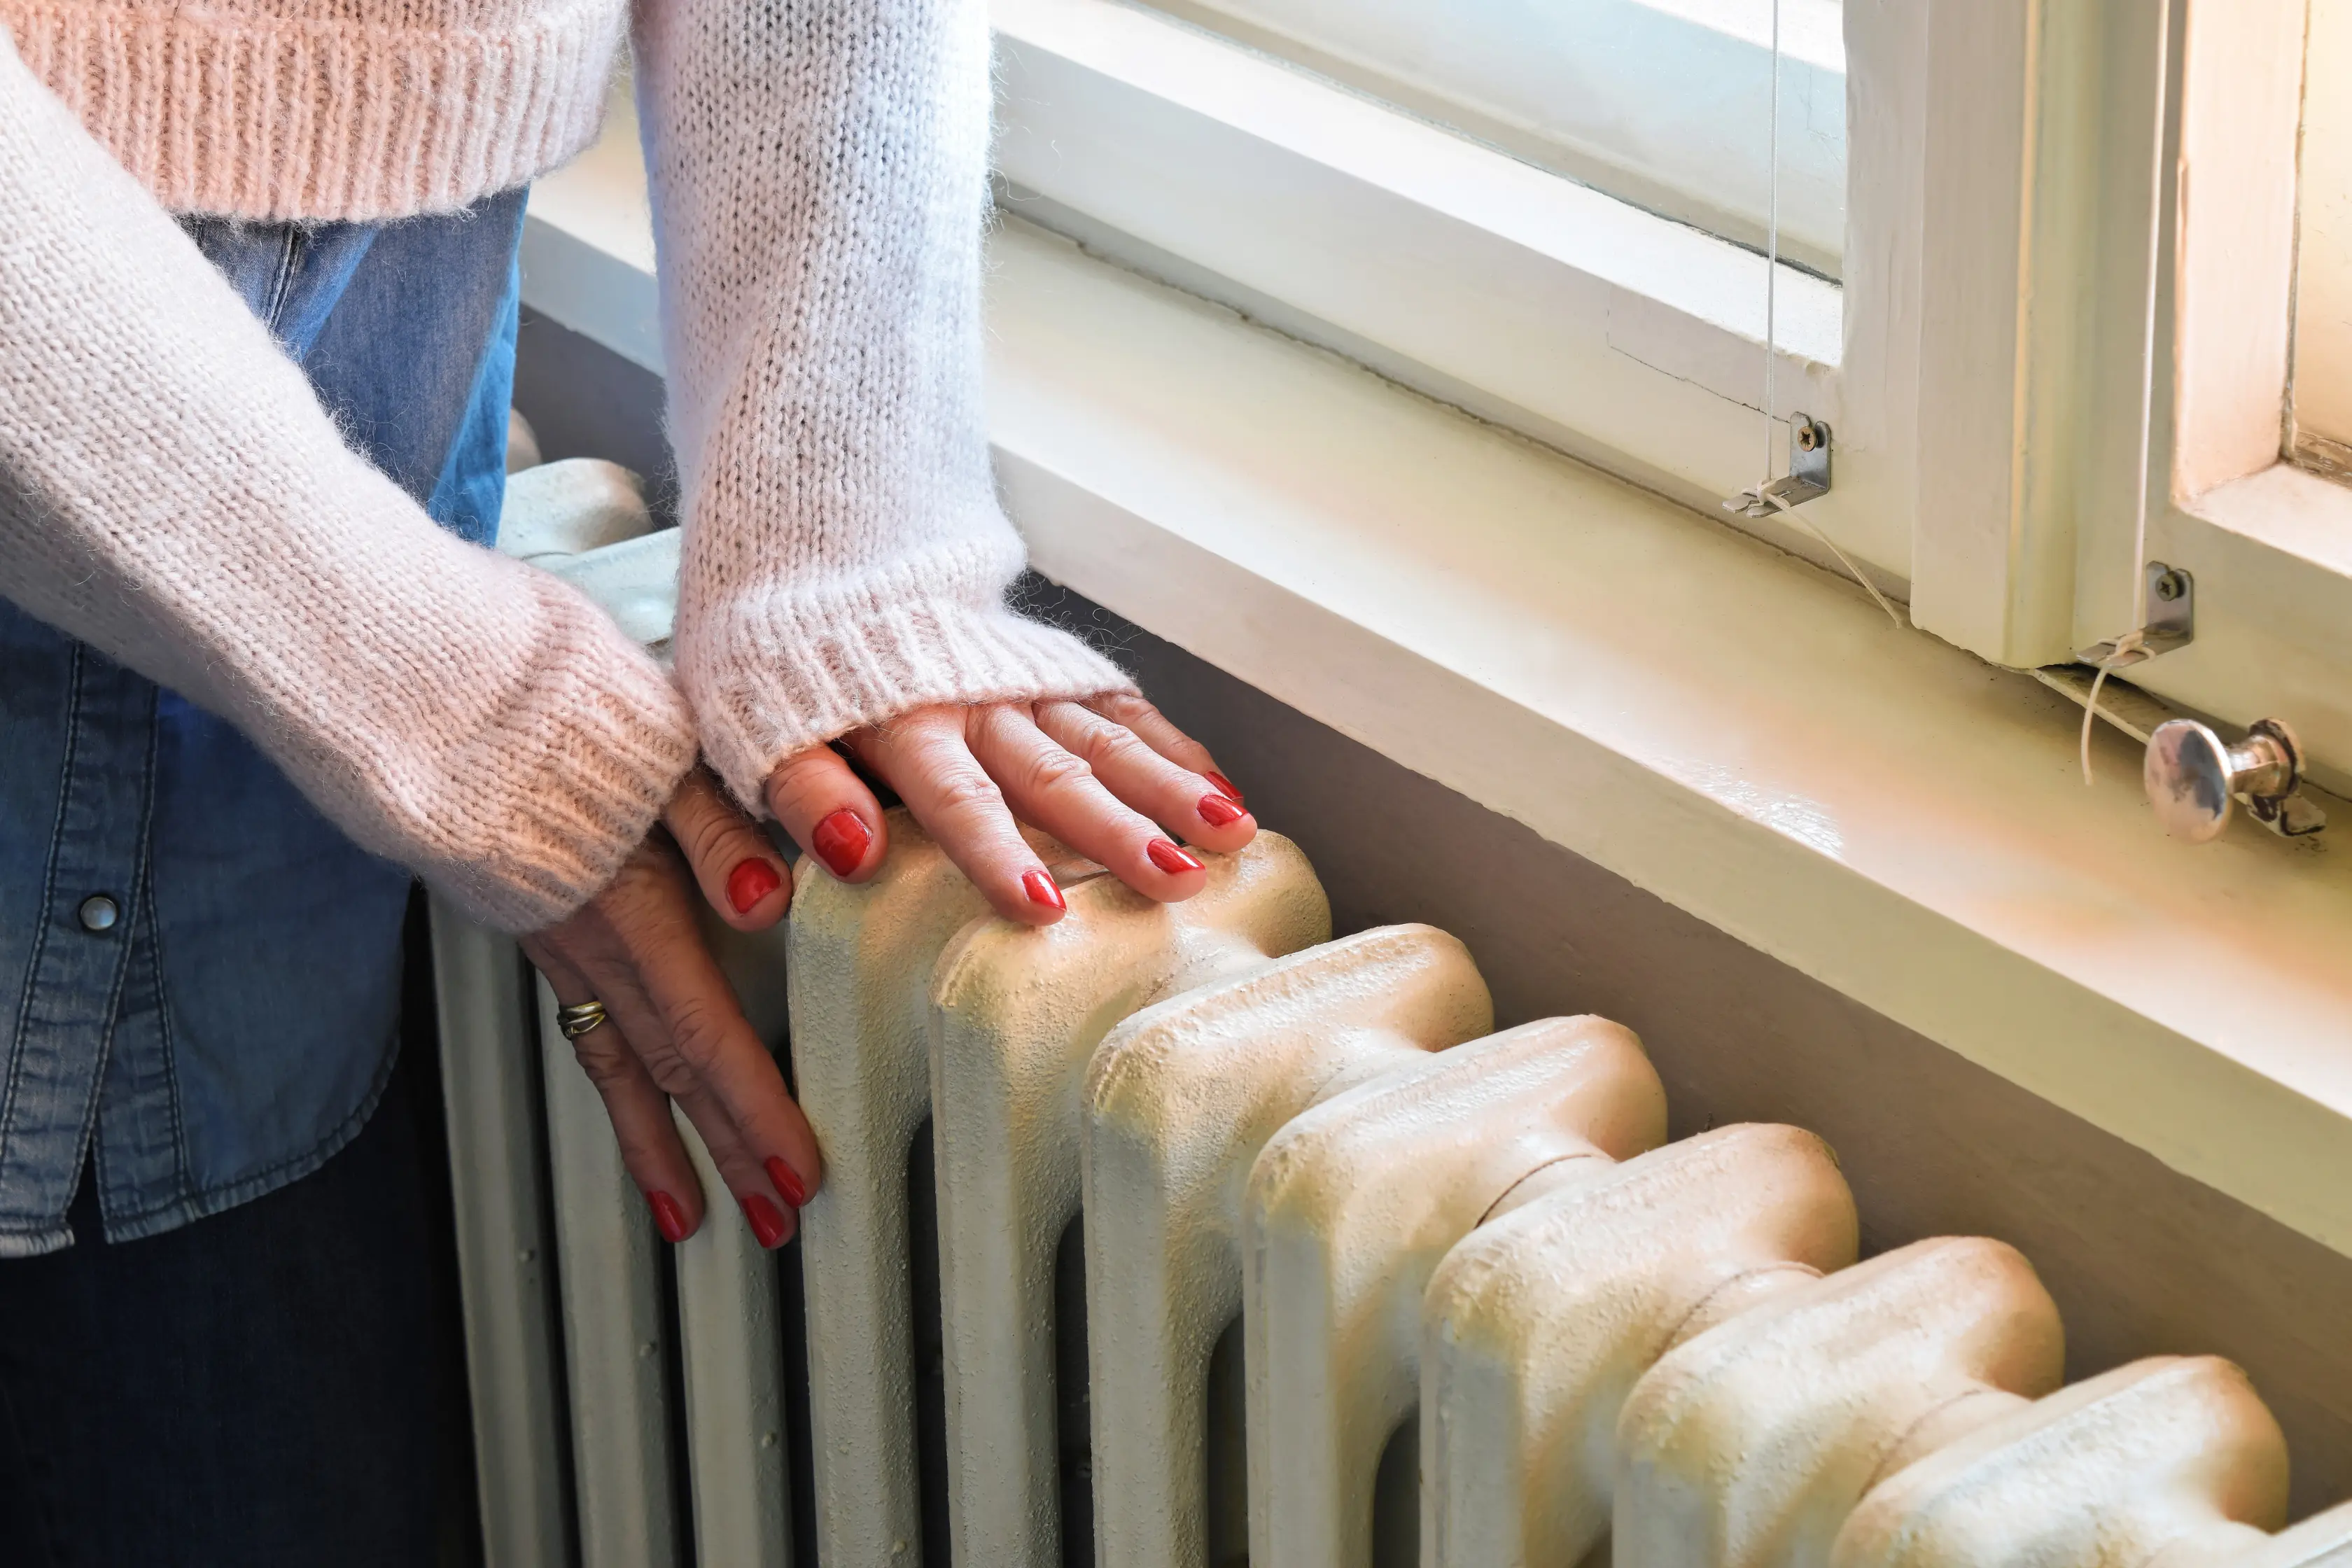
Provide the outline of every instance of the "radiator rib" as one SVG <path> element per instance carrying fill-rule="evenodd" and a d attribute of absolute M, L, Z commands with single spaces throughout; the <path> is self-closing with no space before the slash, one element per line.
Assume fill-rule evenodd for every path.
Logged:
<path fill-rule="evenodd" d="M 1242 1228 L 1244 1188 L 1252 1162 L 1276 1130 L 1309 1107 L 1386 1071 L 1485 1034 L 1491 1028 L 1491 1000 L 1466 951 L 1455 939 L 1423 925 L 1375 929 L 1293 955 L 1228 984 L 1202 987 L 1139 1013 L 1114 1030 L 1092 1058 L 1086 1081 L 1083 1154 L 1090 1359 L 1097 1532 L 1101 1560 L 1153 1568 L 1201 1568 L 1208 1562 L 1205 1412 L 1211 1356 L 1243 1307 Z"/>
<path fill-rule="evenodd" d="M 932 989 L 931 1058 L 946 1361 L 950 1510 L 957 1563 L 1050 1567 L 1062 1562 L 1053 1294 L 1055 1250 L 1082 1202 L 1077 1100 L 1088 1056 L 1112 1026 L 1130 1014 L 1189 987 L 1237 975 L 1328 936 L 1328 907 L 1302 855 L 1278 835 L 1262 834 L 1240 855 L 1211 858 L 1205 889 L 1183 904 L 1157 904 L 1104 875 L 1066 889 L 1066 916 L 1045 929 L 988 919 L 970 926 L 941 956 Z"/>
<path fill-rule="evenodd" d="M 1591 1170 L 1656 1146 L 1665 1135 L 1665 1101 L 1655 1074 L 1631 1032 L 1601 1019 L 1573 1018 L 1534 1023 L 1412 1064 L 1307 1110 L 1273 1136 L 1249 1173 L 1245 1225 L 1244 1337 L 1248 1394 L 1252 1562 L 1322 1568 L 1370 1562 L 1374 1475 L 1391 1434 L 1412 1414 L 1417 1395 L 1421 1299 L 1441 1257 L 1531 1172 L 1571 1165 Z"/>
<path fill-rule="evenodd" d="M 1854 1261 L 1858 1237 L 1853 1199 L 1825 1144 L 1796 1128 L 1748 1125 L 1722 1129 L 1645 1153 L 1588 1183 L 1545 1195 L 1477 1229 L 1446 1255 L 1424 1299 L 1421 1403 L 1425 1496 L 1422 1560 L 1435 1568 L 1581 1563 L 1610 1531 L 1618 1417 L 1631 1387 L 1669 1348 L 1711 1324 Z"/>

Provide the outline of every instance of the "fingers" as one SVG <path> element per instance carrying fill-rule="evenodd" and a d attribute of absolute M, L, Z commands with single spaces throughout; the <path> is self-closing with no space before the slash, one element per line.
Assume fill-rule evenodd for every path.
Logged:
<path fill-rule="evenodd" d="M 875 796 L 844 758 L 828 746 L 818 746 L 789 757 L 772 773 L 765 787 L 769 808 L 794 840 L 839 880 L 864 881 L 878 868 L 886 847 L 883 813 Z"/>
<path fill-rule="evenodd" d="M 1081 706 L 1131 731 L 1153 751 L 1174 763 L 1199 775 L 1239 805 L 1244 797 L 1219 770 L 1208 751 L 1172 724 L 1151 704 L 1135 694 L 1111 692 L 1087 700 Z"/>
<path fill-rule="evenodd" d="M 602 1100 L 614 1128 L 625 1170 L 645 1195 L 663 1237 L 675 1245 L 699 1229 L 705 1208 L 698 1181 L 671 1119 L 667 1100 L 623 1037 L 619 1024 L 609 1022 L 571 1040 L 576 1058 Z M 596 999 L 590 984 L 551 944 L 528 937 L 521 945 L 549 983 L 560 1006 L 572 1006 Z"/>
<path fill-rule="evenodd" d="M 595 999 L 604 1005 L 609 1022 L 573 1041 L 605 1101 L 633 1174 L 645 1185 L 666 1236 L 673 1229 L 656 1194 L 683 1205 L 699 1191 L 664 1100 L 674 1101 L 696 1129 L 761 1244 L 778 1247 L 793 1233 L 793 1213 L 820 1184 L 822 1166 L 814 1137 L 784 1085 L 780 1068 L 744 1017 L 731 987 L 697 929 L 688 870 L 677 852 L 657 837 L 640 848 L 616 881 L 572 919 L 530 939 L 530 949 L 566 1003 Z"/>
<path fill-rule="evenodd" d="M 728 800 L 712 776 L 699 766 L 687 775 L 664 813 L 664 824 L 685 856 L 707 902 L 730 925 L 746 932 L 768 929 L 783 916 L 791 900 L 792 874 L 784 860 L 751 819 Z"/>
<path fill-rule="evenodd" d="M 975 756 L 965 732 L 971 716 L 986 710 L 940 707 L 919 710 L 885 726 L 850 737 L 862 761 L 890 784 L 915 817 L 1001 915 L 1032 925 L 1048 925 L 1061 917 L 1065 902 L 1050 874 L 1019 832 L 998 782 Z"/>
<path fill-rule="evenodd" d="M 1220 853 L 1234 853 L 1244 847 L 1255 832 L 1255 824 L 1224 783 L 1199 770 L 1180 765 L 1145 742 L 1132 728 L 1073 701 L 1046 701 L 1035 705 L 1035 725 L 1051 741 L 1083 762 L 1106 791 L 1187 841 Z"/>
<path fill-rule="evenodd" d="M 1201 861 L 1168 837 L 1150 819 L 1131 809 L 1098 779 L 1087 762 L 1059 744 L 1040 727 L 1026 707 L 1007 704 L 974 710 L 970 722 L 972 756 L 1000 785 L 1013 812 L 1105 867 L 1139 891 L 1164 902 L 1192 897 L 1206 882 Z M 1154 769 L 1182 775 L 1129 736 L 1131 752 L 1150 757 Z M 1100 748 L 1116 752 L 1118 743 L 1107 736 L 1098 738 Z M 1138 769 L 1144 765 L 1136 756 L 1126 759 Z"/>

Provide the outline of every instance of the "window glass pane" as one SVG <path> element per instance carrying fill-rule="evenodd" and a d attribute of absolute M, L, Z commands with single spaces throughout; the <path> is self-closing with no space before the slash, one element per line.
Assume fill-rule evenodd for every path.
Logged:
<path fill-rule="evenodd" d="M 2313 5 L 2309 13 L 2300 181 L 2294 359 L 2292 402 L 2295 456 L 2306 465 L 2338 478 L 2352 479 L 2352 5 Z"/>
<path fill-rule="evenodd" d="M 1761 248 L 1768 208 L 1770 0 L 1159 0 L 1159 5 L 1643 207 Z M 1844 232 L 1845 111 L 1842 0 L 1781 0 L 1780 218 L 1784 257 L 1834 278 Z"/>

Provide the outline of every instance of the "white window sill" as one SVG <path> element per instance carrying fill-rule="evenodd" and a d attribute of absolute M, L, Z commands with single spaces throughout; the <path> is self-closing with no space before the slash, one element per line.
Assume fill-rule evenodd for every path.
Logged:
<path fill-rule="evenodd" d="M 1895 630 L 1858 591 L 1665 502 L 1014 224 L 995 237 L 991 283 L 992 431 L 1008 501 L 1043 573 L 1240 678 L 2336 1249 L 2352 1251 L 2352 868 L 2323 839 L 2288 844 L 2243 825 L 2202 849 L 2166 840 L 2140 798 L 2136 750 L 2101 731 L 2096 788 L 2084 789 L 2074 763 L 2075 710 L 2024 677 L 2000 672 L 1926 636 Z M 635 195 L 583 163 L 541 184 L 526 234 L 526 302 L 649 367 L 658 368 L 644 247 L 610 237 Z"/>

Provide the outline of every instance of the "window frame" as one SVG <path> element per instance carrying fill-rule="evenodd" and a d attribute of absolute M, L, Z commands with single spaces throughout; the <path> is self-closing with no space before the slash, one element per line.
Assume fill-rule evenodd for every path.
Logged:
<path fill-rule="evenodd" d="M 1928 212 L 1929 300 L 1922 326 L 1921 500 L 1912 609 L 1916 625 L 2012 668 L 2054 664 L 2144 622 L 2143 563 L 2155 559 L 2191 573 L 2197 585 L 2194 642 L 2130 669 L 2132 682 L 2187 710 L 2242 725 L 2272 715 L 2296 728 L 2316 776 L 2341 793 L 2352 759 L 2352 494 L 2287 462 L 2285 430 L 2294 256 L 2294 177 L 2305 0 L 2169 0 L 2158 6 L 2074 7 L 2029 0 L 1936 4 L 1930 174 L 1942 197 Z"/>

